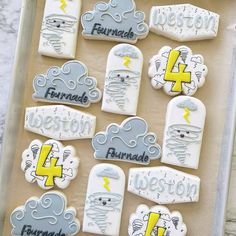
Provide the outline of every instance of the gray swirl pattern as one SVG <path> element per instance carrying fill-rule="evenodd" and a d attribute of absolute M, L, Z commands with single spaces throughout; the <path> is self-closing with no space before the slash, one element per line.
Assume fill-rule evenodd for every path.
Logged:
<path fill-rule="evenodd" d="M 31 226 L 33 230 L 53 232 L 57 233 L 61 231 L 61 235 L 64 234 L 68 236 L 76 235 L 80 228 L 80 224 L 76 217 L 76 212 L 74 208 L 66 208 L 66 200 L 64 196 L 59 192 L 47 192 L 39 199 L 34 197 L 27 200 L 24 206 L 19 207 L 15 209 L 12 213 L 10 218 L 12 226 L 13 226 L 12 235 L 22 235 L 21 232 L 25 225 Z"/>
<path fill-rule="evenodd" d="M 129 118 L 123 121 L 121 125 L 113 123 L 108 126 L 105 132 L 100 132 L 96 134 L 92 140 L 92 144 L 95 151 L 94 157 L 98 159 L 109 159 L 122 160 L 118 154 L 122 153 L 139 156 L 143 155 L 144 152 L 146 157 L 147 155 L 149 159 L 144 162 L 132 160 L 140 164 L 148 164 L 152 160 L 158 159 L 161 154 L 161 147 L 157 143 L 157 136 L 153 133 L 148 133 L 148 126 L 145 120 L 141 118 L 137 117 L 132 117 L 134 118 Z M 115 149 L 116 157 L 110 158 L 107 154 L 111 148 Z M 126 158 L 122 161 L 131 161 Z"/>
<path fill-rule="evenodd" d="M 84 107 L 88 107 L 91 103 L 95 103 L 101 100 L 101 91 L 97 87 L 97 83 L 96 79 L 92 77 L 88 77 L 88 72 L 87 68 L 84 64 L 79 61 L 73 60 L 75 61 L 70 61 L 64 64 L 61 68 L 57 66 L 51 67 L 48 71 L 46 75 L 37 75 L 34 80 L 33 85 L 35 92 L 32 97 L 37 100 L 41 100 L 51 102 L 62 103 L 76 105 Z"/>

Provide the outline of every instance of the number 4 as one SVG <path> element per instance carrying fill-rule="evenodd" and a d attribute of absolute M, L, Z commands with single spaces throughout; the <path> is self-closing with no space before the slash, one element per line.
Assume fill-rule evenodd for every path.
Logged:
<path fill-rule="evenodd" d="M 45 166 L 46 160 L 52 149 L 52 145 L 43 145 L 40 152 L 39 157 L 39 158 L 36 170 L 36 175 L 41 176 L 46 176 L 47 178 L 45 184 L 46 187 L 50 187 L 54 186 L 54 178 L 57 177 L 62 177 L 62 166 L 57 166 L 58 158 L 54 157 L 53 156 L 50 160 L 50 166 L 48 167 Z"/>
<path fill-rule="evenodd" d="M 182 83 L 191 83 L 191 72 L 185 72 L 185 70 L 187 66 L 186 64 L 179 64 L 178 67 L 179 72 L 173 72 L 173 70 L 178 58 L 180 55 L 180 51 L 176 50 L 171 50 L 169 56 L 166 71 L 165 75 L 164 80 L 174 82 L 174 84 L 171 90 L 173 91 L 171 92 L 182 92 Z"/>

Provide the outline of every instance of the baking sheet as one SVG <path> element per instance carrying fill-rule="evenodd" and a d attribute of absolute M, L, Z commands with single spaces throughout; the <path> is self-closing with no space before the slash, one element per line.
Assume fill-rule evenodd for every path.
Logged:
<path fill-rule="evenodd" d="M 217 190 L 217 183 L 218 170 L 224 160 L 221 161 L 223 136 L 227 122 L 234 122 L 226 119 L 228 94 L 230 86 L 230 70 L 233 42 L 232 34 L 226 29 L 235 17 L 236 2 L 227 0 L 218 1 L 210 0 L 188 1 L 200 7 L 213 11 L 221 15 L 221 19 L 218 37 L 213 40 L 209 40 L 184 43 L 196 53 L 202 54 L 209 69 L 209 73 L 204 87 L 198 90 L 195 96 L 205 103 L 207 110 L 207 116 L 200 162 L 198 171 L 181 168 L 175 168 L 199 176 L 201 180 L 200 202 L 196 203 L 169 205 L 170 210 L 179 210 L 182 214 L 188 229 L 188 235 L 195 236 L 204 235 L 218 235 L 213 227 L 215 205 Z M 31 196 L 41 196 L 44 192 L 35 184 L 27 183 L 23 173 L 20 168 L 21 154 L 33 139 L 48 140 L 43 137 L 24 130 L 24 108 L 30 106 L 47 105 L 41 102 L 33 102 L 32 97 L 33 90 L 32 83 L 35 74 L 45 73 L 50 66 L 60 66 L 66 61 L 64 60 L 40 56 L 37 51 L 44 5 L 44 0 L 24 0 L 20 34 L 19 39 L 11 103 L 8 115 L 8 123 L 6 131 L 1 169 L 0 217 L 1 217 L 0 233 L 5 236 L 10 234 L 11 228 L 9 217 L 13 209 L 22 204 Z M 168 45 L 172 47 L 177 47 L 181 44 L 160 36 L 150 33 L 146 39 L 138 41 L 136 46 L 140 48 L 144 55 L 144 66 L 141 89 L 139 100 L 138 115 L 148 122 L 150 130 L 158 134 L 158 140 L 161 145 L 165 121 L 166 107 L 171 98 L 160 91 L 152 89 L 147 73 L 149 59 L 163 46 Z M 91 168 L 100 161 L 93 159 L 93 151 L 90 140 L 63 142 L 75 146 L 81 161 L 77 177 L 64 192 L 68 199 L 68 204 L 75 207 L 78 213 L 78 217 L 82 223 L 88 176 Z M 82 38 L 80 26 L 76 59 L 80 60 L 88 66 L 89 74 L 97 78 L 99 88 L 103 88 L 107 56 L 111 48 L 116 44 L 115 42 L 86 40 Z M 127 235 L 129 215 L 134 212 L 137 206 L 142 203 L 152 206 L 156 204 L 138 197 L 126 191 L 123 211 L 120 236 Z M 106 126 L 112 122 L 120 123 L 127 117 L 118 115 L 101 112 L 101 103 L 92 105 L 89 109 L 81 109 L 97 116 L 97 131 L 105 130 Z M 137 8 L 145 12 L 148 20 L 151 6 L 184 3 L 184 1 L 152 0 L 136 0 Z M 92 9 L 97 0 L 83 0 L 82 12 Z M 139 166 L 128 163 L 112 162 L 124 170 L 128 179 L 128 168 Z M 150 166 L 161 165 L 159 161 L 153 161 Z M 223 193 L 227 193 L 227 181 L 225 181 L 226 189 L 222 189 Z M 230 131 L 228 138 L 232 138 L 233 130 Z M 222 207 L 225 203 L 225 198 L 222 198 Z M 214 225 L 214 227 L 220 227 L 222 232 L 222 225 Z M 226 158 L 229 167 L 230 158 Z M 81 232 L 77 235 L 89 235 Z M 218 217 L 222 218 L 223 210 Z M 225 175 L 229 175 L 229 169 Z M 230 114 L 234 111 L 230 110 Z"/>

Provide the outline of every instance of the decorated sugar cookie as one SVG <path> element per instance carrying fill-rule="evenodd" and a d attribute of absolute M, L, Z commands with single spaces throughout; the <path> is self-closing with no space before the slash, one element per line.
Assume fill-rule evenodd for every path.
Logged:
<path fill-rule="evenodd" d="M 29 198 L 24 205 L 16 208 L 12 213 L 10 217 L 10 220 L 13 228 L 11 234 L 14 236 L 36 235 L 59 236 L 70 236 L 77 235 L 80 229 L 80 223 L 76 216 L 76 212 L 75 208 L 71 207 L 67 207 L 67 201 L 66 197 L 63 193 L 56 191 L 51 191 L 43 194 L 40 198 L 34 197 Z"/>
<path fill-rule="evenodd" d="M 69 58 L 74 59 L 76 51 L 77 39 L 81 5 L 81 0 L 46 0 L 44 14 L 41 31 L 39 47 L 39 53 L 43 55 L 60 58 Z"/>
<path fill-rule="evenodd" d="M 84 107 L 88 107 L 91 103 L 95 103 L 101 100 L 101 91 L 97 87 L 97 82 L 95 78 L 88 76 L 88 71 L 86 66 L 82 62 L 78 61 L 70 61 L 66 63 L 60 68 L 56 66 L 51 67 L 48 71 L 46 75 L 41 74 L 36 76 L 34 80 L 33 85 L 35 92 L 32 97 L 37 100 L 41 100 L 47 102 L 63 103 L 67 104 L 76 105 Z"/>
<path fill-rule="evenodd" d="M 141 168 L 131 168 L 129 172 L 128 191 L 139 196 L 157 203 L 160 204 L 170 204 L 192 202 L 197 202 L 199 199 L 200 183 L 200 179 L 196 176 L 185 173 L 165 166 L 155 167 L 147 168 L 149 167 Z"/>
<path fill-rule="evenodd" d="M 167 107 L 166 122 L 163 141 L 163 152 L 161 160 L 164 163 L 185 167 L 197 169 L 199 162 L 201 147 L 205 122 L 206 113 L 206 109 L 203 103 L 199 100 L 195 98 L 186 96 L 180 96 L 171 100 Z"/>
<path fill-rule="evenodd" d="M 77 174 L 79 163 L 79 159 L 76 155 L 75 150 L 72 146 L 63 146 L 60 142 L 53 140 L 49 140 L 43 143 L 39 140 L 35 140 L 30 143 L 28 148 L 23 152 L 22 157 L 21 168 L 25 173 L 25 177 L 28 182 L 32 183 L 36 182 L 41 188 L 46 189 L 50 189 L 56 186 L 63 189 L 69 186 L 71 180 L 75 178 Z"/>
<path fill-rule="evenodd" d="M 83 31 L 82 33 L 85 38 L 92 39 L 108 40 L 121 42 L 136 43 L 138 39 L 143 39 L 148 35 L 149 29 L 148 25 L 144 22 L 145 18 L 144 12 L 136 10 L 136 6 L 134 0 L 109 0 L 109 2 L 100 2 L 96 3 L 93 10 L 87 12 L 82 15 L 81 22 L 83 27 Z"/>
<path fill-rule="evenodd" d="M 216 37 L 217 35 L 219 24 L 219 20 L 220 16 L 215 13 L 195 6 L 190 4 L 179 4 L 175 5 L 157 6 L 152 7 L 150 15 L 150 22 L 149 26 L 151 31 L 160 35 L 182 42 L 186 41 L 199 40 L 210 39 Z"/>
<path fill-rule="evenodd" d="M 157 205 L 150 208 L 145 205 L 139 205 L 137 208 L 135 213 L 131 214 L 129 221 L 128 234 L 130 236 L 149 236 L 153 235 L 158 236 L 185 236 L 187 232 L 187 227 L 183 222 L 182 215 L 178 211 L 170 212 L 168 208 L 161 206 Z"/>
<path fill-rule="evenodd" d="M 136 115 L 138 103 L 139 93 L 141 81 L 142 72 L 143 64 L 143 56 L 141 51 L 136 47 L 132 45 L 126 44 L 119 44 L 112 48 L 108 56 L 105 82 L 103 98 L 102 106 L 102 110 L 108 112 L 127 115 Z"/>
<path fill-rule="evenodd" d="M 94 116 L 66 106 L 60 105 L 51 105 L 47 106 L 42 106 L 32 107 L 26 108 L 25 117 L 25 129 L 30 131 L 44 136 L 50 138 L 58 140 L 71 140 L 92 138 L 94 136 L 96 124 L 96 117 Z"/>
<path fill-rule="evenodd" d="M 199 54 L 193 54 L 190 48 L 183 46 L 178 47 L 174 49 L 165 45 L 150 61 L 149 70 L 148 74 L 151 79 L 151 83 L 154 88 L 157 89 L 163 88 L 166 93 L 172 96 L 182 94 L 191 96 L 194 95 L 198 88 L 202 87 L 205 82 L 205 78 L 207 74 L 208 70 L 204 62 L 204 58 Z"/>
<path fill-rule="evenodd" d="M 83 232 L 85 232 L 102 235 L 114 236 L 118 236 L 119 233 L 124 196 L 125 180 L 125 175 L 122 169 L 114 165 L 108 164 L 99 164 L 94 166 L 90 173 L 88 183 L 86 201 L 84 211 L 83 228 Z"/>
<path fill-rule="evenodd" d="M 123 121 L 121 125 L 113 123 L 108 126 L 105 132 L 100 132 L 96 134 L 92 140 L 92 144 L 95 151 L 93 156 L 97 159 L 102 160 L 112 160 L 131 162 L 145 165 L 149 164 L 151 160 L 155 160 L 159 158 L 161 154 L 161 147 L 157 143 L 157 136 L 153 133 L 148 133 L 148 125 L 144 119 L 137 117 L 133 117 L 127 119 Z"/>

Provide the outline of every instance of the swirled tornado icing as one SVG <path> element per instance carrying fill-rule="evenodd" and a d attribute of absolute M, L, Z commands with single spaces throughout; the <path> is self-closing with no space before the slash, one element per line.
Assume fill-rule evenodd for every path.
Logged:
<path fill-rule="evenodd" d="M 151 160 L 159 159 L 161 152 L 161 147 L 157 143 L 157 136 L 153 133 L 148 133 L 148 126 L 145 120 L 138 117 L 132 117 L 134 118 L 129 118 L 123 121 L 121 125 L 113 123 L 108 126 L 105 132 L 100 132 L 96 134 L 92 141 L 92 144 L 95 151 L 94 156 L 96 159 L 115 160 L 123 161 L 132 162 L 145 165 L 149 164 Z"/>
<path fill-rule="evenodd" d="M 37 100 L 43 100 L 48 102 L 52 102 L 69 104 L 76 105 L 84 107 L 88 107 L 92 103 L 98 102 L 101 98 L 101 91 L 97 87 L 97 82 L 95 78 L 88 76 L 88 71 L 86 66 L 82 62 L 74 60 L 76 61 L 70 61 L 64 64 L 62 67 L 54 66 L 49 69 L 46 75 L 37 75 L 34 80 L 33 85 L 35 92 L 32 97 Z"/>
<path fill-rule="evenodd" d="M 83 36 L 86 38 L 90 38 L 97 39 L 101 38 L 105 40 L 110 40 L 127 42 L 131 42 L 135 43 L 138 39 L 145 38 L 149 31 L 148 25 L 144 22 L 145 18 L 144 12 L 140 11 L 136 11 L 136 6 L 134 0 L 110 0 L 108 3 L 100 2 L 96 4 L 93 11 L 89 11 L 83 14 L 82 16 Z"/>
<path fill-rule="evenodd" d="M 12 213 L 10 219 L 13 227 L 12 231 L 12 235 L 41 235 L 57 235 L 66 236 L 75 235 L 79 232 L 80 226 L 79 220 L 76 217 L 76 211 L 73 207 L 67 208 L 66 205 L 66 199 L 64 195 L 59 192 L 53 191 L 45 193 L 40 199 L 33 197 L 27 200 L 24 206 L 21 206 L 15 209 Z"/>

